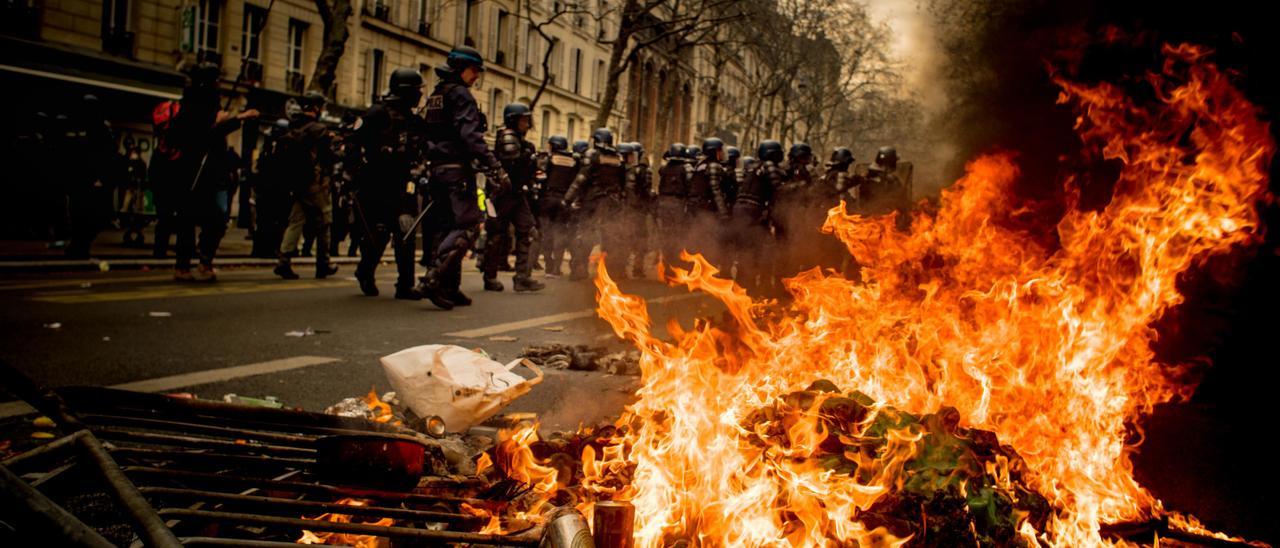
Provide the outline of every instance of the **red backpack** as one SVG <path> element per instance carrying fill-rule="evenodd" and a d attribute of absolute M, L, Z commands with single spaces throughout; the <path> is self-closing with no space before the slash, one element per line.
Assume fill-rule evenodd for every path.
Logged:
<path fill-rule="evenodd" d="M 180 110 L 180 102 L 175 100 L 169 100 L 159 104 L 153 109 L 152 118 L 156 144 L 152 155 L 159 155 L 169 160 L 178 160 L 182 152 L 170 142 L 169 135 L 172 125 Z"/>

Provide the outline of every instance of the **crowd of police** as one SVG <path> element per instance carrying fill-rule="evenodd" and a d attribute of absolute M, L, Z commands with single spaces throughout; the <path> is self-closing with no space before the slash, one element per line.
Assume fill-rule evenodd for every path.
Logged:
<path fill-rule="evenodd" d="M 424 98 L 424 79 L 416 69 L 402 68 L 390 74 L 389 93 L 362 115 L 335 127 L 322 120 L 325 96 L 312 91 L 294 100 L 288 117 L 272 123 L 252 176 L 255 205 L 239 214 L 253 216 L 255 247 L 268 246 L 278 261 L 274 273 L 285 279 L 299 279 L 292 260 L 301 253 L 314 253 L 317 279 L 334 275 L 339 269 L 331 260 L 343 239 L 350 238 L 349 254 L 361 257 L 354 274 L 364 295 L 379 295 L 375 274 L 389 245 L 396 268 L 395 299 L 428 300 L 444 310 L 472 303 L 460 288 L 464 257 L 474 253 L 487 291 L 504 291 L 498 272 L 513 271 L 512 289 L 521 293 L 545 288 L 531 273 L 540 267 L 548 278 L 587 279 L 590 254 L 599 246 L 613 277 L 641 277 L 657 261 L 676 262 L 682 249 L 699 252 L 744 286 L 764 291 L 777 286 L 778 277 L 816 266 L 848 272 L 857 267 L 834 238 L 812 238 L 829 210 L 843 202 L 850 212 L 876 214 L 909 205 L 911 165 L 899 162 L 894 148 L 884 146 L 870 165 L 856 166 L 848 148 L 836 148 L 823 168 L 808 145 L 763 141 L 752 157 L 714 137 L 697 145 L 672 144 L 654 168 L 640 143 L 617 143 L 609 128 L 595 129 L 588 143 L 550 135 L 542 151 L 525 137 L 532 128 L 531 108 L 518 102 L 506 105 L 492 147 L 485 141 L 488 125 L 470 90 L 484 72 L 482 56 L 470 47 L 456 47 L 436 71 L 439 83 Z M 225 136 L 259 114 L 251 110 L 233 116 L 219 106 L 216 65 L 196 66 L 184 95 L 157 118 L 157 143 L 149 170 L 157 213 L 157 251 L 172 231 L 178 234 L 175 280 L 213 281 L 213 258 L 227 225 L 226 180 L 239 160 L 225 157 Z M 420 234 L 423 247 L 419 263 L 415 249 Z"/>

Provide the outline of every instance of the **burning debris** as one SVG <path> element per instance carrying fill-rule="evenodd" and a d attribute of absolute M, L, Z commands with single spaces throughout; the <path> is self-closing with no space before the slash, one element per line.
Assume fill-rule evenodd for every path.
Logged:
<path fill-rule="evenodd" d="M 639 375 L 640 371 L 639 366 L 640 352 L 635 350 L 628 350 L 609 352 L 606 348 L 583 345 L 553 344 L 526 346 L 520 356 L 542 367 L 583 371 L 600 371 L 617 375 Z"/>

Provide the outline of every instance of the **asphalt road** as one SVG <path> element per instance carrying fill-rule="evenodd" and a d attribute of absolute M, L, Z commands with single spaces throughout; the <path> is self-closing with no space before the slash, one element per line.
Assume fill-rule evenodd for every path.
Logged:
<path fill-rule="evenodd" d="M 221 269 L 217 284 L 174 284 L 168 272 L 122 272 L 5 276 L 0 279 L 0 357 L 45 386 L 116 385 L 162 379 L 143 388 L 196 393 L 201 398 L 218 399 L 229 393 L 256 397 L 275 396 L 288 405 L 318 411 L 342 398 L 391 389 L 377 359 L 415 345 L 442 343 L 483 349 L 502 363 L 516 358 L 526 345 L 554 342 L 626 348 L 593 312 L 595 289 L 591 283 L 547 279 L 547 290 L 535 293 L 511 293 L 509 272 L 500 277 L 509 288 L 503 293 L 483 292 L 480 275 L 468 261 L 462 289 L 476 300 L 474 305 L 444 312 L 425 302 L 393 300 L 394 268 L 386 264 L 379 270 L 380 297 L 361 296 L 347 266 L 334 279 L 282 281 L 265 268 Z M 551 369 L 544 382 L 507 409 L 540 413 L 544 428 L 563 429 L 609 420 L 620 412 L 636 386 L 636 377 Z M 650 305 L 655 325 L 663 325 L 671 315 L 687 319 L 710 312 L 711 301 L 651 280 L 622 282 L 623 290 L 663 301 Z M 309 330 L 315 335 L 291 338 L 286 332 Z M 230 379 L 207 382 L 201 373 Z"/>

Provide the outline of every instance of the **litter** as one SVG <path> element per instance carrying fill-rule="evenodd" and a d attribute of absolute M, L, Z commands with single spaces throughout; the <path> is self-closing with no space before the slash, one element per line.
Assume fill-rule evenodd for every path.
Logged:
<path fill-rule="evenodd" d="M 314 334 L 318 333 L 313 329 L 311 327 L 307 327 L 304 331 L 290 331 L 283 334 L 287 337 L 295 337 L 299 338 L 316 335 Z"/>
<path fill-rule="evenodd" d="M 492 336 L 487 340 L 498 342 L 513 342 L 518 340 L 518 338 L 513 336 Z"/>
<path fill-rule="evenodd" d="M 173 315 L 169 312 L 161 311 L 152 311 L 147 314 L 151 317 L 170 317 Z"/>
<path fill-rule="evenodd" d="M 543 371 L 528 360 L 519 359 L 504 365 L 476 352 L 455 345 L 425 345 L 407 349 L 384 357 L 380 360 L 388 379 L 402 402 L 419 417 L 438 416 L 450 431 L 461 432 L 495 415 L 514 400 L 527 393 L 544 379 Z M 527 379 L 510 371 L 520 364 L 534 371 L 534 379 Z"/>

